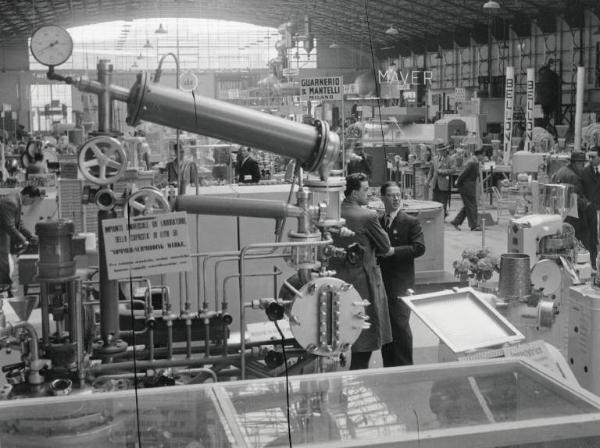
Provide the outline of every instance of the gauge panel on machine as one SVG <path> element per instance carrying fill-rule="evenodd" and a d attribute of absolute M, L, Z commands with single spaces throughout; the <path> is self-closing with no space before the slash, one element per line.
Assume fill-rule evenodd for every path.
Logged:
<path fill-rule="evenodd" d="M 68 60 L 72 53 L 73 47 L 73 42 L 71 37 L 66 30 L 61 27 L 54 25 L 49 25 L 38 28 L 31 37 L 30 46 L 32 54 L 37 61 L 42 64 L 48 66 L 57 66 L 62 64 Z"/>

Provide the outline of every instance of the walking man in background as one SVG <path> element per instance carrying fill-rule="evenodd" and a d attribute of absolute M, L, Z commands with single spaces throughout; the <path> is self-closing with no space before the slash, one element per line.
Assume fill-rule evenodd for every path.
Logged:
<path fill-rule="evenodd" d="M 478 225 L 477 194 L 476 196 L 477 186 L 477 182 L 480 176 L 480 164 L 484 157 L 483 147 L 480 147 L 474 150 L 473 155 L 466 162 L 462 171 L 456 180 L 456 184 L 463 202 L 463 206 L 459 212 L 450 223 L 458 230 L 466 218 L 469 226 L 472 231 L 481 231 L 481 227 Z"/>
<path fill-rule="evenodd" d="M 381 198 L 385 206 L 385 214 L 381 222 L 389 237 L 393 251 L 393 255 L 378 260 L 380 266 L 387 297 L 393 339 L 390 343 L 383 345 L 381 349 L 384 367 L 391 367 L 413 364 L 413 342 L 412 333 L 409 325 L 410 309 L 403 300 L 398 297 L 406 296 L 408 288 L 414 288 L 415 278 L 415 272 L 414 259 L 423 255 L 425 251 L 423 231 L 417 218 L 411 216 L 401 210 L 401 190 L 395 182 L 386 182 L 380 189 Z"/>
<path fill-rule="evenodd" d="M 447 207 L 450 194 L 450 176 L 453 171 L 452 161 L 448 153 L 448 149 L 442 146 L 438 150 L 437 156 L 433 159 L 426 183 L 427 186 L 432 188 L 432 200 L 438 202 L 442 203 L 444 212 L 444 218 L 448 216 Z"/>

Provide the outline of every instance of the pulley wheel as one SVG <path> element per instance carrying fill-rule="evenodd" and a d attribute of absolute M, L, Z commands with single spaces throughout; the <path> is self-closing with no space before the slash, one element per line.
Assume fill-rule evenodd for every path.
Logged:
<path fill-rule="evenodd" d="M 118 181 L 124 173 L 127 167 L 127 161 L 125 152 L 120 142 L 114 138 L 106 136 L 98 136 L 87 141 L 79 150 L 78 162 L 79 168 L 86 179 L 98 185 L 107 185 Z"/>

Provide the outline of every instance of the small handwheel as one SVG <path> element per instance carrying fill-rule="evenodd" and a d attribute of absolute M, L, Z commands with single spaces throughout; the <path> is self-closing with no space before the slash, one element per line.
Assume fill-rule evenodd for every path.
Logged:
<path fill-rule="evenodd" d="M 98 185 L 105 185 L 113 183 L 119 180 L 124 173 L 127 167 L 127 161 L 125 152 L 120 142 L 114 138 L 106 136 L 98 136 L 87 141 L 79 150 L 78 162 L 79 168 L 86 179 Z"/>
<path fill-rule="evenodd" d="M 145 187 L 132 194 L 128 199 L 126 212 L 128 216 L 133 217 L 144 215 L 160 214 L 169 213 L 171 210 L 167 200 L 160 191 L 152 187 Z"/>

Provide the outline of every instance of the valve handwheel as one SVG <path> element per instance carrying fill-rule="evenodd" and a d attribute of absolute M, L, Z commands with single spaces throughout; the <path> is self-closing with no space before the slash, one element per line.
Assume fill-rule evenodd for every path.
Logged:
<path fill-rule="evenodd" d="M 128 200 L 127 212 L 130 217 L 134 217 L 142 215 L 162 214 L 171 212 L 170 207 L 168 202 L 161 192 L 153 187 L 146 187 L 137 191 L 130 196 Z"/>
<path fill-rule="evenodd" d="M 107 185 L 115 182 L 121 178 L 125 171 L 127 166 L 127 161 L 125 152 L 120 142 L 114 138 L 106 136 L 98 136 L 89 140 L 80 148 L 78 159 L 79 168 L 86 179 L 98 185 Z"/>

